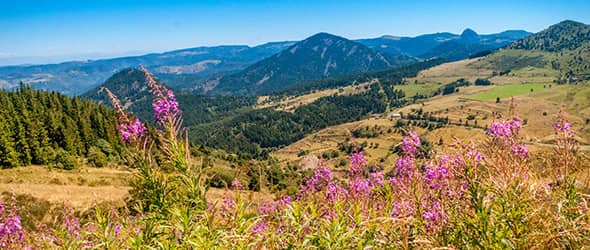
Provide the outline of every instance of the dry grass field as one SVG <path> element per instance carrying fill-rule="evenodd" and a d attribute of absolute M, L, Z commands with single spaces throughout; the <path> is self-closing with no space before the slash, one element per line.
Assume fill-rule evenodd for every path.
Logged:
<path fill-rule="evenodd" d="M 122 167 L 117 169 L 111 168 L 97 168 L 81 167 L 75 170 L 63 170 L 51 169 L 46 166 L 35 165 L 1 170 L 0 181 L 0 193 L 7 195 L 25 195 L 49 202 L 54 205 L 64 205 L 82 211 L 102 202 L 110 202 L 116 205 L 123 205 L 125 198 L 131 188 L 129 182 L 133 176 L 133 170 Z M 210 188 L 206 196 L 213 203 L 218 202 L 228 196 L 232 196 L 236 194 L 220 188 Z M 272 199 L 272 194 L 261 192 L 241 191 L 240 195 L 255 202 L 259 202 Z"/>
<path fill-rule="evenodd" d="M 256 108 L 262 109 L 263 108 L 274 107 L 275 110 L 282 111 L 292 112 L 300 106 L 308 104 L 313 102 L 322 97 L 329 96 L 336 94 L 341 95 L 348 95 L 360 93 L 366 90 L 364 88 L 373 82 L 366 82 L 357 85 L 317 91 L 307 94 L 296 96 L 289 96 L 277 101 L 271 101 L 269 96 L 262 96 L 258 98 Z"/>
<path fill-rule="evenodd" d="M 0 178 L 0 192 L 5 192 L 17 194 L 24 194 L 48 201 L 54 204 L 64 204 L 71 207 L 82 209 L 91 207 L 93 204 L 105 201 L 122 202 L 127 193 L 130 188 L 128 182 L 132 175 L 131 171 L 126 169 L 100 168 L 89 168 L 85 167 L 72 171 L 51 169 L 45 166 L 28 166 L 2 170 Z"/>
<path fill-rule="evenodd" d="M 422 71 L 415 77 L 406 79 L 410 83 L 440 83 L 444 84 L 452 82 L 462 78 L 472 82 L 479 78 L 487 78 L 493 75 L 492 74 L 493 70 L 489 69 L 469 67 L 471 64 L 477 62 L 481 58 L 477 58 L 473 59 L 468 59 L 454 62 L 446 63 Z"/>
<path fill-rule="evenodd" d="M 432 68 L 420 72 L 416 77 L 407 79 L 409 83 L 437 83 L 444 84 L 452 82 L 462 78 L 474 83 L 477 78 L 486 79 L 497 85 L 525 83 L 540 83 L 551 82 L 556 79 L 559 72 L 551 68 L 549 62 L 555 57 L 552 54 L 540 52 L 505 50 L 484 57 L 469 59 L 442 64 Z M 515 69 L 501 75 L 500 73 L 508 69 Z"/>

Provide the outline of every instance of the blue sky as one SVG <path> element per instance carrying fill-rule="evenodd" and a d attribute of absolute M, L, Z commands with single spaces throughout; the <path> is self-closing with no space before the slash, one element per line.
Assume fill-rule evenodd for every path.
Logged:
<path fill-rule="evenodd" d="M 80 0 L 75 1 L 15 0 L 0 0 L 0 64 L 33 63 L 43 63 L 74 59 L 78 60 L 155 52 L 206 45 L 235 44 L 255 45 L 270 41 L 299 40 L 318 32 L 327 32 L 353 39 L 391 35 L 412 36 L 443 31 L 457 33 L 468 27 L 479 33 L 494 33 L 509 29 L 521 29 L 536 32 L 560 21 L 567 19 L 590 23 L 590 1 L 517 1 L 392 1 L 351 1 L 345 0 L 323 1 L 319 0 L 311 1 L 260 1 L 154 1 L 104 0 L 100 1 Z"/>

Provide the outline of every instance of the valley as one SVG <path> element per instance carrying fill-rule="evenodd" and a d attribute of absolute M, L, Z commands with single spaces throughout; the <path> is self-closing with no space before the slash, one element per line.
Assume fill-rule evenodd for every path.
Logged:
<path fill-rule="evenodd" d="M 523 140 L 532 152 L 542 153 L 552 148 L 554 140 L 551 124 L 560 111 L 564 111 L 578 133 L 576 137 L 582 151 L 590 151 L 590 126 L 585 120 L 590 114 L 590 89 L 587 82 L 574 85 L 558 85 L 550 81 L 543 83 L 522 83 L 538 81 L 536 77 L 519 76 L 520 80 L 513 83 L 502 82 L 489 86 L 476 86 L 458 87 L 459 91 L 453 94 L 434 97 L 399 108 L 393 108 L 374 117 L 370 117 L 356 121 L 327 127 L 312 133 L 295 142 L 271 152 L 270 156 L 277 159 L 282 166 L 294 164 L 303 169 L 313 169 L 324 164 L 337 166 L 343 162 L 346 167 L 347 153 L 340 148 L 344 142 L 362 146 L 368 162 L 384 167 L 386 171 L 391 169 L 399 157 L 391 150 L 401 142 L 403 127 L 399 127 L 398 120 L 412 121 L 402 118 L 388 118 L 391 113 L 410 114 L 417 110 L 450 119 L 448 125 L 431 130 L 422 128 L 414 128 L 426 140 L 432 143 L 432 150 L 441 151 L 458 139 L 462 141 L 480 140 L 485 138 L 485 129 L 494 119 L 494 115 L 501 114 L 506 115 L 513 99 L 516 106 L 515 112 L 526 121 L 522 132 Z M 67 171 L 63 173 L 47 173 L 45 167 L 31 167 L 44 171 L 28 170 L 40 176 L 55 175 L 59 177 L 47 177 L 41 182 L 19 172 L 15 173 L 13 178 L 2 178 L 0 187 L 4 191 L 16 190 L 23 185 L 29 186 L 30 190 L 16 192 L 41 197 L 49 197 L 49 201 L 56 203 L 68 202 L 74 197 L 80 196 L 81 200 L 70 205 L 75 207 L 88 206 L 93 202 L 108 201 L 122 202 L 129 188 L 123 180 L 117 181 L 113 187 L 112 179 L 131 178 L 132 172 L 104 169 L 108 175 L 102 176 L 101 172 L 87 167 L 86 171 L 99 180 L 86 180 L 81 173 L 70 175 Z M 444 86 L 437 83 L 454 81 L 463 78 L 473 80 L 490 76 L 485 73 L 475 73 L 468 68 L 480 58 L 442 64 L 419 72 L 416 77 L 407 78 L 407 84 L 392 86 L 402 91 L 409 97 L 420 95 L 430 96 Z M 259 97 L 255 109 L 271 108 L 280 111 L 292 112 L 301 106 L 308 105 L 320 98 L 335 95 L 352 95 L 362 93 L 367 86 L 378 81 L 373 81 L 352 86 L 322 90 L 298 96 L 290 96 L 274 101 L 267 97 Z M 211 163 L 217 171 L 229 171 L 231 176 L 241 176 L 233 170 L 232 163 L 219 159 Z M 352 132 L 364 129 L 377 132 L 373 137 L 355 137 Z M 59 190 L 70 189 L 70 185 L 79 186 L 77 191 L 64 192 L 69 195 L 50 197 L 48 193 L 65 193 Z M 221 191 L 212 190 L 212 197 L 219 197 Z M 500 103 L 496 103 L 496 98 L 500 98 Z"/>

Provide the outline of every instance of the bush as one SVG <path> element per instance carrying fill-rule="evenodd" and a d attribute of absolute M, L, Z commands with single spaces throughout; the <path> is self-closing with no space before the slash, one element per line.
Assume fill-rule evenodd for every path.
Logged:
<path fill-rule="evenodd" d="M 477 86 L 483 86 L 492 85 L 492 84 L 489 80 L 485 79 L 478 79 L 480 78 L 476 79 L 475 84 Z"/>
<path fill-rule="evenodd" d="M 98 147 L 91 147 L 88 152 L 88 162 L 91 166 L 101 168 L 107 166 L 108 162 L 107 157 Z"/>
<path fill-rule="evenodd" d="M 67 170 L 71 170 L 75 168 L 76 167 L 78 163 L 77 158 L 70 153 L 61 148 L 57 150 L 56 151 L 54 155 L 53 160 L 50 161 L 50 167 Z"/>
<path fill-rule="evenodd" d="M 219 188 L 223 188 L 230 187 L 231 185 L 232 180 L 234 180 L 234 173 L 230 170 L 224 168 L 218 167 L 214 167 L 209 170 L 209 176 L 207 184 L 212 187 Z"/>
<path fill-rule="evenodd" d="M 298 151 L 297 156 L 300 157 L 304 156 L 310 153 L 309 152 L 308 150 L 304 150 L 302 149 Z"/>

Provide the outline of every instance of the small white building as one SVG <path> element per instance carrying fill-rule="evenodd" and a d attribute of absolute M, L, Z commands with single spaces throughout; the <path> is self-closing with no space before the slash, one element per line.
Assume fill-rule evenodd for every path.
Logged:
<path fill-rule="evenodd" d="M 388 114 L 388 119 L 392 120 L 394 119 L 401 118 L 401 114 L 397 113 L 392 113 Z"/>

